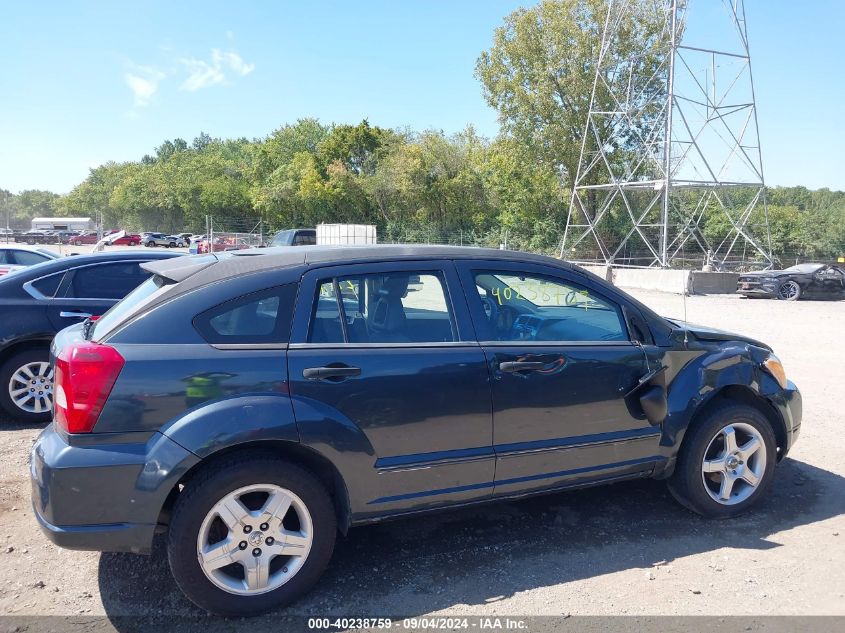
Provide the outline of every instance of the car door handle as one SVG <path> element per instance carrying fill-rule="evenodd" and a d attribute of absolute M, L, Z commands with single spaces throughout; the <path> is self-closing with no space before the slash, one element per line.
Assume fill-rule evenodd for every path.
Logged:
<path fill-rule="evenodd" d="M 79 318 L 83 319 L 90 318 L 93 314 L 84 312 L 76 311 L 61 311 L 59 316 L 63 318 Z"/>
<path fill-rule="evenodd" d="M 546 364 L 538 361 L 510 361 L 506 362 L 500 362 L 499 367 L 500 371 L 510 373 L 525 371 L 534 371 L 543 369 Z"/>
<path fill-rule="evenodd" d="M 361 369 L 357 367 L 343 366 L 327 366 L 325 367 L 304 368 L 302 373 L 303 377 L 310 380 L 328 380 L 359 376 L 361 373 Z"/>

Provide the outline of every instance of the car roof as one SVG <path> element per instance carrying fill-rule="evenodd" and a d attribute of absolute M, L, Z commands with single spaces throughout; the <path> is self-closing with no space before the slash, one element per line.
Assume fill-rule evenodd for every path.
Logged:
<path fill-rule="evenodd" d="M 302 246 L 295 248 L 284 247 L 240 250 L 213 254 L 190 256 L 179 261 L 153 262 L 143 265 L 144 269 L 175 282 L 190 280 L 183 288 L 185 290 L 228 278 L 272 269 L 296 266 L 312 267 L 329 264 L 343 264 L 399 260 L 413 260 L 485 258 L 505 261 L 532 262 L 571 269 L 572 265 L 564 261 L 524 252 L 471 247 L 404 245 L 374 245 L 370 246 Z"/>
<path fill-rule="evenodd" d="M 183 256 L 179 253 L 138 251 L 133 251 L 86 254 L 63 257 L 33 265 L 16 272 L 14 276 L 5 276 L 0 279 L 0 284 L 17 281 L 21 283 L 82 265 L 101 263 L 140 260 L 146 261 L 168 259 Z"/>
<path fill-rule="evenodd" d="M 57 259 L 60 255 L 42 247 L 9 243 L 10 244 L 0 243 L 0 249 L 9 250 L 29 251 L 47 255 L 54 255 Z"/>

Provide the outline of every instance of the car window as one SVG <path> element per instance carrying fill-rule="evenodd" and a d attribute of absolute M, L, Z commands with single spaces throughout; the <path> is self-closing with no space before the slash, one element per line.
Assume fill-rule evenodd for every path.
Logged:
<path fill-rule="evenodd" d="M 50 258 L 40 253 L 29 251 L 13 251 L 10 255 L 14 261 L 10 261 L 7 263 L 12 263 L 24 266 L 30 266 L 49 260 Z"/>
<path fill-rule="evenodd" d="M 55 295 L 64 276 L 66 272 L 62 271 L 62 272 L 44 277 L 36 280 L 32 284 L 33 288 L 45 297 L 51 298 Z"/>
<path fill-rule="evenodd" d="M 72 270 L 72 277 L 64 293 L 65 297 L 93 299 L 121 299 L 150 276 L 150 273 L 142 270 L 137 262 L 121 262 L 90 265 Z"/>
<path fill-rule="evenodd" d="M 296 246 L 303 245 L 316 245 L 316 234 L 312 233 L 300 232 L 296 234 L 296 235 L 292 244 Z"/>
<path fill-rule="evenodd" d="M 12 264 L 10 263 L 8 255 L 9 255 L 9 251 L 5 249 L 0 249 L 0 264 Z"/>
<path fill-rule="evenodd" d="M 532 274 L 525 275 L 508 271 L 474 271 L 475 286 L 480 302 L 475 303 L 477 320 L 480 324 L 479 337 L 484 340 L 505 341 L 544 341 L 553 342 L 592 341 L 628 341 L 628 336 L 621 308 L 617 305 L 576 284 L 556 278 Z"/>
<path fill-rule="evenodd" d="M 285 344 L 289 338 L 293 306 L 298 284 L 288 284 L 241 296 L 223 303 L 195 317 L 194 324 L 198 331 L 210 344 Z"/>
<path fill-rule="evenodd" d="M 320 283 L 313 308 L 309 343 L 399 343 L 448 342 L 457 340 L 453 314 L 447 300 L 443 279 L 436 273 L 396 272 L 344 277 L 324 280 Z M 338 302 L 338 289 L 342 300 Z"/>

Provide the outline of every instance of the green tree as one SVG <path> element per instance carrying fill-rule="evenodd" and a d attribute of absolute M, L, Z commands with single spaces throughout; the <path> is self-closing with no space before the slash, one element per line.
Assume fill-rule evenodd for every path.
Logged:
<path fill-rule="evenodd" d="M 521 8 L 506 17 L 504 25 L 495 30 L 492 47 L 480 55 L 476 67 L 476 75 L 481 82 L 485 98 L 498 112 L 503 132 L 521 142 L 536 160 L 553 169 L 562 171 L 567 187 L 571 187 L 577 170 L 607 9 L 607 0 L 544 0 L 530 9 Z M 635 110 L 652 97 L 656 83 L 648 81 L 663 65 L 664 57 L 656 43 L 660 37 L 662 25 L 661 15 L 647 2 L 631 5 L 636 11 L 625 12 L 618 30 L 619 36 L 607 54 L 618 64 L 634 64 L 631 108 Z M 597 84 L 596 105 L 605 109 L 616 109 L 607 85 L 613 85 L 613 77 L 607 77 L 607 82 Z M 639 137 L 632 129 L 630 134 L 620 137 L 620 147 L 606 149 L 624 161 L 624 151 L 637 145 Z M 587 136 L 587 150 L 595 150 L 595 139 Z"/>

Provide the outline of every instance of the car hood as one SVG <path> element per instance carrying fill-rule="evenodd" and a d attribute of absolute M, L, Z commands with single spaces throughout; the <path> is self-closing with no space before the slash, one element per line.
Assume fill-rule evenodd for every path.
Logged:
<path fill-rule="evenodd" d="M 795 271 L 777 270 L 767 270 L 765 271 L 757 271 L 741 273 L 739 277 L 744 278 L 750 277 L 752 278 L 771 277 L 776 277 L 785 275 L 798 274 L 802 274 Z"/>
<path fill-rule="evenodd" d="M 737 341 L 746 343 L 771 351 L 772 347 L 756 339 L 742 335 L 718 329 L 686 322 L 676 319 L 671 319 L 667 318 L 666 320 L 675 327 L 676 332 L 682 335 L 685 333 L 699 340 L 712 341 Z"/>

